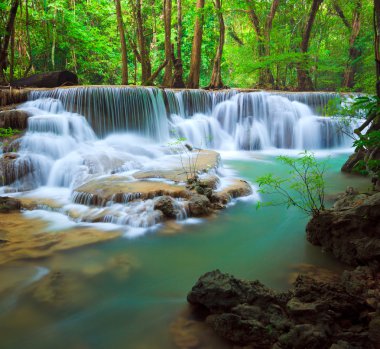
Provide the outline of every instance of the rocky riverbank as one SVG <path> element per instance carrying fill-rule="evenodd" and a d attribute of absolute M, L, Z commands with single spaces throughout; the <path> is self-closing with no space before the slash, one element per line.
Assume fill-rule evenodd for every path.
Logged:
<path fill-rule="evenodd" d="M 194 286 L 188 296 L 188 301 L 193 307 L 193 312 L 203 317 L 218 335 L 234 344 L 236 348 L 242 347 L 246 348 L 299 349 L 318 349 L 379 348 L 380 338 L 380 310 L 379 306 L 380 288 L 380 274 L 367 267 L 361 267 L 353 271 L 345 271 L 338 282 L 322 282 L 306 276 L 298 277 L 292 289 L 287 292 L 276 292 L 266 287 L 258 281 L 250 281 L 240 280 L 216 270 L 203 275 Z"/>
<path fill-rule="evenodd" d="M 312 244 L 320 246 L 326 251 L 332 252 L 335 257 L 345 263 L 353 266 L 364 265 L 369 265 L 379 269 L 380 261 L 380 192 L 372 194 L 359 194 L 351 189 L 336 201 L 333 209 L 324 211 L 318 216 L 312 218 L 306 228 L 307 238 Z"/>
<path fill-rule="evenodd" d="M 309 349 L 380 349 L 380 193 L 360 194 L 350 189 L 336 201 L 334 207 L 311 219 L 307 226 L 307 237 L 310 242 L 323 248 L 348 265 L 357 267 L 353 270 L 347 270 L 336 280 L 332 278 L 319 278 L 302 275 L 298 277 L 288 292 L 276 292 L 266 287 L 258 281 L 250 281 L 240 280 L 216 270 L 202 275 L 188 295 L 188 302 L 192 305 L 193 313 L 203 317 L 207 324 L 221 337 L 234 344 L 236 348 Z"/>

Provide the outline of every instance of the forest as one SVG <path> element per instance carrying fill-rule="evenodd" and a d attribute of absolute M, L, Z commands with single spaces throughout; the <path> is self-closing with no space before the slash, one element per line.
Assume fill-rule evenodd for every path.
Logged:
<path fill-rule="evenodd" d="M 0 3 L 0 79 L 4 86 L 14 80 L 37 73 L 60 70 L 68 70 L 77 73 L 81 84 L 109 85 L 122 84 L 216 89 L 225 87 L 291 90 L 359 91 L 374 93 L 376 80 L 373 44 L 373 3 L 368 0 L 242 0 L 175 0 L 6 0 Z"/>

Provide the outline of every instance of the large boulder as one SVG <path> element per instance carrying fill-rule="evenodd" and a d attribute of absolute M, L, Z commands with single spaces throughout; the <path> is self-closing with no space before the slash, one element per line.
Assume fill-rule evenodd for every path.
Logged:
<path fill-rule="evenodd" d="M 249 348 L 271 349 L 300 349 L 309 348 L 316 349 L 345 348 L 345 343 L 349 343 L 348 348 L 362 348 L 375 349 L 377 344 L 377 331 L 379 324 L 374 312 L 378 304 L 368 303 L 367 299 L 370 294 L 378 294 L 380 286 L 376 281 L 379 275 L 366 269 L 348 273 L 364 274 L 370 278 L 365 280 L 365 286 L 361 292 L 352 292 L 347 281 L 355 279 L 357 275 L 351 278 L 346 276 L 342 281 L 324 283 L 306 276 L 298 277 L 291 292 L 282 293 L 273 291 L 256 281 L 240 280 L 216 270 L 202 276 L 193 287 L 187 298 L 197 316 L 202 316 L 205 320 L 219 336 L 237 345 Z"/>
<path fill-rule="evenodd" d="M 28 156 L 23 156 L 22 158 L 19 154 L 11 152 L 13 153 L 6 153 L 0 156 L 0 185 L 4 186 L 5 185 L 9 185 L 16 181 L 21 179 L 26 176 L 33 173 L 37 170 L 31 160 Z"/>
<path fill-rule="evenodd" d="M 31 87 L 44 88 L 42 87 L 51 88 L 63 86 L 70 86 L 78 84 L 78 79 L 77 75 L 69 71 L 65 70 L 63 71 L 56 71 L 38 74 L 33 75 L 28 77 L 19 79 L 11 82 L 11 87 Z"/>
<path fill-rule="evenodd" d="M 14 109 L 10 110 L 0 111 L 0 128 L 8 128 L 19 129 L 23 130 L 27 128 L 27 120 L 29 116 L 27 112 L 19 109 Z"/>
<path fill-rule="evenodd" d="M 188 205 L 189 209 L 190 215 L 195 217 L 208 215 L 210 212 L 210 200 L 206 197 L 208 196 L 197 194 L 193 194 L 190 198 Z"/>
<path fill-rule="evenodd" d="M 335 257 L 343 262 L 354 266 L 371 264 L 380 262 L 380 193 L 368 196 L 362 194 L 352 195 L 348 194 L 339 200 L 335 205 L 336 209 L 326 210 L 319 215 L 311 219 L 306 228 L 307 238 L 312 244 L 321 246 L 327 251 L 331 251 Z"/>
<path fill-rule="evenodd" d="M 178 211 L 176 207 L 175 201 L 169 196 L 161 196 L 155 200 L 154 207 L 155 210 L 159 210 L 163 213 L 165 217 L 170 218 L 176 218 L 177 216 Z"/>
<path fill-rule="evenodd" d="M 15 104 L 26 102 L 28 98 L 28 92 L 29 91 L 16 89 L 9 88 L 3 89 L 0 89 L 0 106 L 3 110 L 3 107 Z"/>

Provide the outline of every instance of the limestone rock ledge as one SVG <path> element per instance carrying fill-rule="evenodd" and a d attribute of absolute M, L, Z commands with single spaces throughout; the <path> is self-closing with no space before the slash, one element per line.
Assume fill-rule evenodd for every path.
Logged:
<path fill-rule="evenodd" d="M 339 282 L 321 282 L 306 276 L 299 276 L 294 284 L 293 289 L 287 292 L 276 292 L 266 287 L 258 281 L 250 281 L 240 280 L 216 270 L 201 276 L 188 295 L 187 299 L 196 315 L 201 316 L 218 335 L 234 344 L 235 348 L 286 349 L 331 349 L 362 348 L 375 349 L 379 347 L 380 319 L 380 286 L 379 282 L 380 273 L 372 271 L 366 266 L 351 272 L 346 271 Z"/>
<path fill-rule="evenodd" d="M 306 228 L 307 238 L 312 244 L 321 246 L 327 251 L 332 252 L 335 257 L 347 264 L 355 266 L 362 265 L 380 265 L 380 193 L 376 193 L 371 195 L 352 193 L 347 193 L 335 203 L 334 208 L 321 213 L 320 215 L 311 219 Z"/>

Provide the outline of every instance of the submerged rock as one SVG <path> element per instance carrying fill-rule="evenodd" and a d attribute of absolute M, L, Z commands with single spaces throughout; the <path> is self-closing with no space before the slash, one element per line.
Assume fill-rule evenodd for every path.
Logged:
<path fill-rule="evenodd" d="M 307 238 L 312 244 L 322 246 L 325 250 L 333 252 L 334 256 L 343 262 L 354 266 L 380 263 L 380 192 L 369 196 L 361 194 L 353 195 L 347 194 L 335 203 L 336 209 L 326 210 L 319 215 L 311 219 L 306 228 Z"/>
<path fill-rule="evenodd" d="M 380 274 L 366 269 L 371 278 L 366 280 L 366 288 L 361 292 L 350 293 L 347 276 L 340 281 L 327 283 L 319 282 L 312 278 L 304 276 L 298 277 L 292 290 L 284 293 L 274 292 L 257 281 L 248 281 L 237 279 L 230 275 L 222 273 L 218 270 L 207 273 L 200 278 L 192 289 L 187 298 L 196 314 L 202 314 L 206 321 L 218 335 L 235 344 L 249 348 L 303 349 L 308 348 L 322 349 L 339 348 L 346 342 L 350 344 L 349 348 L 376 348 L 378 321 L 374 314 L 377 304 L 370 305 L 366 300 L 369 294 L 377 293 L 380 288 L 380 284 L 376 282 Z"/>
<path fill-rule="evenodd" d="M 71 229 L 56 231 L 47 228 L 47 224 L 40 220 L 36 219 L 28 219 L 18 212 L 13 211 L 0 216 L 2 227 L 0 238 L 6 243 L 0 244 L 0 265 L 11 261 L 23 259 L 22 260 L 48 257 L 59 251 L 68 250 L 82 246 L 111 240 L 120 236 L 122 232 L 116 231 L 105 232 L 88 227 L 78 227 Z"/>
<path fill-rule="evenodd" d="M 12 211 L 19 211 L 21 207 L 21 201 L 14 198 L 8 197 L 0 197 L 0 213 L 8 213 Z"/>

